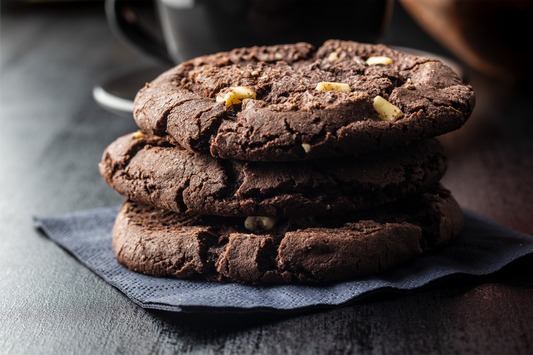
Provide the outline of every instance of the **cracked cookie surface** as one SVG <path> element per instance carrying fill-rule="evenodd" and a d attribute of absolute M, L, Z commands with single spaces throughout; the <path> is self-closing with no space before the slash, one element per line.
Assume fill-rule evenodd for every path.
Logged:
<path fill-rule="evenodd" d="M 140 90 L 135 100 L 134 117 L 143 132 L 166 137 L 190 151 L 210 154 L 216 158 L 256 161 L 278 161 L 305 160 L 367 152 L 407 144 L 414 140 L 432 137 L 460 128 L 472 112 L 476 100 L 472 88 L 464 84 L 449 67 L 436 60 L 408 55 L 381 45 L 369 45 L 346 41 L 330 40 L 317 50 L 313 46 L 304 43 L 277 46 L 244 48 L 194 59 L 167 71 Z M 380 120 L 373 106 L 373 98 L 381 96 L 401 110 L 404 116 L 393 123 Z M 253 98 L 228 106 L 223 102 L 217 102 L 217 96 L 223 96 L 233 87 L 247 87 L 257 95 Z M 319 91 L 315 88 L 321 81 L 349 84 L 351 91 Z M 391 64 L 368 65 L 364 60 L 374 56 L 383 56 L 393 59 Z"/>
<path fill-rule="evenodd" d="M 439 186 L 417 195 L 362 212 L 329 217 L 280 218 L 272 229 L 252 233 L 244 227 L 244 218 L 208 216 L 193 216 L 164 211 L 129 201 L 124 203 L 118 216 L 113 231 L 113 248 L 119 262 L 132 270 L 159 277 L 194 278 L 216 281 L 256 284 L 269 283 L 304 283 L 331 282 L 374 274 L 400 264 L 425 252 L 444 246 L 459 235 L 463 224 L 462 213 L 459 206 L 447 190 Z"/>
<path fill-rule="evenodd" d="M 208 155 L 192 153 L 159 137 L 146 135 L 130 134 L 118 139 L 107 148 L 100 164 L 100 172 L 108 184 L 130 200 L 174 212 L 205 215 L 234 216 L 262 216 L 277 217 L 319 215 L 332 215 L 372 207 L 416 193 L 436 184 L 445 173 L 447 161 L 443 148 L 437 140 L 431 139 L 414 142 L 408 146 L 370 153 L 357 157 L 347 156 L 318 160 L 294 162 L 251 162 L 216 159 Z"/>

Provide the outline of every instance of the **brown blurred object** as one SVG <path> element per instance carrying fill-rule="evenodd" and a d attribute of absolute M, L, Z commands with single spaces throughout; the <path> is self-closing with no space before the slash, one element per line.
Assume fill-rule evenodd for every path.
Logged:
<path fill-rule="evenodd" d="M 533 8 L 533 1 L 501 0 L 484 1 L 476 0 L 400 0 L 401 4 L 419 25 L 438 41 L 471 67 L 487 75 L 500 78 L 505 80 L 522 81 L 532 76 L 533 72 L 531 64 L 533 57 L 533 48 L 531 44 Z"/>

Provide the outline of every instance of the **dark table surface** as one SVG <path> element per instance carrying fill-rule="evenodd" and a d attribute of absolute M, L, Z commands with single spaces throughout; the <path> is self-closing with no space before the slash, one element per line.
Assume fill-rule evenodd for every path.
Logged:
<path fill-rule="evenodd" d="M 115 40 L 105 22 L 102 2 L 86 4 L 6 6 L 1 13 L 1 82 L 0 197 L 0 353 L 14 354 L 183 353 L 199 354 L 284 353 L 341 354 L 364 353 L 422 354 L 435 353 L 525 354 L 533 352 L 533 256 L 525 257 L 493 275 L 482 277 L 454 277 L 408 294 L 384 292 L 367 297 L 342 308 L 291 314 L 175 314 L 142 309 L 90 271 L 35 229 L 31 217 L 120 204 L 123 200 L 99 176 L 97 166 L 104 148 L 118 136 L 137 130 L 133 120 L 116 116 L 100 108 L 92 98 L 92 86 L 108 73 L 155 64 L 131 52 Z M 463 128 L 442 138 L 450 158 L 449 169 L 443 181 L 462 205 L 522 232 L 533 234 L 533 104 L 527 91 L 510 83 L 492 80 L 469 69 L 467 78 L 477 91 L 478 103 L 473 116 Z M 398 5 L 384 42 L 447 53 L 413 25 Z"/>

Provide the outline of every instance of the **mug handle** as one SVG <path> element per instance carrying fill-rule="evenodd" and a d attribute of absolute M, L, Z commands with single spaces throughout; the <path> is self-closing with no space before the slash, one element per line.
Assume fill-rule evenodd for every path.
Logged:
<path fill-rule="evenodd" d="M 173 64 L 166 47 L 163 41 L 147 30 L 140 20 L 139 15 L 143 15 L 137 6 L 150 4 L 149 11 L 153 11 L 152 17 L 155 18 L 156 14 L 153 5 L 153 1 L 146 2 L 122 0 L 106 0 L 105 9 L 107 19 L 113 34 L 124 44 L 129 48 L 136 52 L 149 55 L 167 64 Z M 161 32 L 161 27 L 158 25 L 156 30 Z"/>

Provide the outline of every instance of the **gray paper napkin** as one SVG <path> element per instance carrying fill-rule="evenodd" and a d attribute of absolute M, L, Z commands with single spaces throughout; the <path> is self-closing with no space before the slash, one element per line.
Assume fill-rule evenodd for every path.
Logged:
<path fill-rule="evenodd" d="M 457 274 L 484 275 L 497 271 L 515 259 L 533 252 L 533 237 L 512 230 L 487 218 L 465 209 L 465 227 L 460 237 L 450 245 L 438 252 L 424 255 L 404 265 L 378 275 L 320 286 L 296 285 L 266 286 L 250 286 L 238 284 L 224 284 L 151 277 L 130 271 L 116 261 L 111 245 L 111 232 L 119 207 L 113 207 L 46 217 L 34 217 L 47 236 L 74 255 L 82 263 L 109 283 L 117 288 L 133 301 L 142 307 L 176 312 L 222 308 L 266 310 L 294 310 L 318 306 L 331 306 L 340 305 L 368 292 L 383 289 L 412 290 L 445 276 Z"/>

